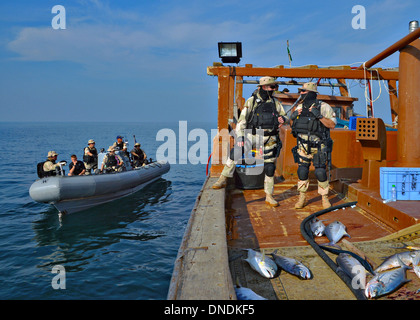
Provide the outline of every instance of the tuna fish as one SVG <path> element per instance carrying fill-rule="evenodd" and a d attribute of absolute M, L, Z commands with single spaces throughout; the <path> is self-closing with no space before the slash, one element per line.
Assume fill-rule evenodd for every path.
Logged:
<path fill-rule="evenodd" d="M 299 261 L 295 259 L 282 256 L 276 254 L 277 250 L 276 250 L 271 254 L 274 259 L 274 260 L 278 267 L 289 273 L 297 276 L 302 279 L 311 279 L 313 276 L 309 268 L 307 267 Z"/>
<path fill-rule="evenodd" d="M 420 278 L 420 264 L 419 266 L 420 258 L 420 252 L 417 252 L 416 256 L 413 259 L 413 270 L 418 277 Z"/>
<path fill-rule="evenodd" d="M 356 279 L 360 280 L 359 284 L 361 288 L 365 288 L 366 282 L 366 276 L 367 272 L 365 268 L 356 258 L 351 255 L 347 253 L 341 253 L 336 257 L 336 262 L 340 269 L 345 273 L 352 279 Z"/>
<path fill-rule="evenodd" d="M 406 265 L 408 265 L 408 266 L 413 264 L 413 260 L 420 251 L 420 250 L 415 250 L 417 251 L 406 251 L 399 253 L 393 255 L 389 257 L 380 265 L 375 269 L 375 272 L 383 272 L 383 271 L 398 267 L 400 266 L 399 259 Z"/>
<path fill-rule="evenodd" d="M 267 299 L 259 295 L 249 288 L 238 286 L 235 287 L 235 292 L 238 300 L 267 300 Z"/>
<path fill-rule="evenodd" d="M 401 286 L 407 282 L 411 281 L 406 279 L 406 270 L 411 268 L 402 262 L 400 258 L 397 255 L 397 259 L 400 264 L 399 268 L 381 273 L 379 273 L 367 283 L 365 291 L 366 298 L 376 298 L 390 293 L 397 289 Z"/>
<path fill-rule="evenodd" d="M 336 246 L 336 243 L 340 241 L 340 240 L 343 236 L 347 236 L 351 239 L 350 235 L 346 232 L 346 229 L 345 225 L 338 221 L 334 221 L 327 226 L 326 227 L 324 232 L 330 242 L 326 245 Z"/>
<path fill-rule="evenodd" d="M 247 249 L 248 255 L 246 259 L 243 259 L 248 262 L 252 269 L 253 269 L 259 273 L 263 276 L 267 278 L 273 278 L 277 275 L 278 268 L 275 262 L 270 258 L 266 256 L 259 252 L 255 251 L 251 249 Z"/>
<path fill-rule="evenodd" d="M 376 275 L 369 262 L 365 259 L 350 251 L 342 250 L 341 249 L 338 245 L 335 245 L 338 249 L 333 248 L 322 245 L 319 246 L 324 250 L 331 252 L 338 255 L 341 254 L 346 254 L 350 256 L 359 262 L 364 268 L 367 271 L 373 275 Z"/>
<path fill-rule="evenodd" d="M 327 220 L 319 220 L 319 219 L 315 217 L 310 222 L 310 228 L 312 232 L 315 236 L 319 237 L 323 235 L 326 227 L 325 226 L 322 222 Z"/>

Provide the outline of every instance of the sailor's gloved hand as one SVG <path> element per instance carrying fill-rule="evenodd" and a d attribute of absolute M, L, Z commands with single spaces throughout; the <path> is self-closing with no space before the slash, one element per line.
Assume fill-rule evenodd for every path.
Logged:
<path fill-rule="evenodd" d="M 309 111 L 318 119 L 320 119 L 324 117 L 322 116 L 319 108 L 311 107 L 311 109 Z"/>
<path fill-rule="evenodd" d="M 299 116 L 299 112 L 296 110 L 291 114 L 290 119 L 290 120 L 294 121 Z"/>

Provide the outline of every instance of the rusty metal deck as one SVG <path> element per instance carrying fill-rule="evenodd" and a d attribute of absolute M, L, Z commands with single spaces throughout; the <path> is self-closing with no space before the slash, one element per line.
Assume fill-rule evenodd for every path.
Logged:
<path fill-rule="evenodd" d="M 337 275 L 318 255 L 300 234 L 300 225 L 304 218 L 321 209 L 321 201 L 315 184 L 311 184 L 308 194 L 309 203 L 303 210 L 292 209 L 297 198 L 296 186 L 292 181 L 278 182 L 275 186 L 274 196 L 280 203 L 280 207 L 272 208 L 265 204 L 265 196 L 263 190 L 238 190 L 231 185 L 225 189 L 215 190 L 210 188 L 217 178 L 208 178 L 204 184 L 191 215 L 176 261 L 167 299 L 235 299 L 233 285 L 237 280 L 243 286 L 249 287 L 259 294 L 269 299 L 308 300 L 345 300 L 356 299 L 351 291 Z M 393 247 L 397 247 L 404 243 L 420 246 L 420 224 L 396 231 L 362 209 L 355 207 L 326 213 L 321 219 L 327 219 L 326 224 L 335 220 L 343 221 L 351 237 L 346 245 L 347 238 L 338 242 L 344 249 L 353 251 L 348 244 L 365 253 L 367 257 L 377 265 L 381 263 L 382 259 L 397 252 Z M 244 261 L 246 248 L 264 250 L 267 254 L 278 248 L 280 254 L 300 260 L 311 269 L 315 277 L 310 280 L 301 280 L 283 271 L 276 279 L 264 279 Z M 381 299 L 420 299 L 420 280 L 413 272 L 407 272 L 407 276 L 411 281 L 396 292 Z M 330 200 L 334 206 L 345 201 L 341 194 L 331 191 Z M 325 237 L 319 237 L 316 242 L 323 243 L 328 242 Z M 336 255 L 326 253 L 335 261 Z"/>
<path fill-rule="evenodd" d="M 265 195 L 263 190 L 240 190 L 231 185 L 227 188 L 226 203 L 227 238 L 229 252 L 229 264 L 233 282 L 238 281 L 241 285 L 249 287 L 259 294 L 269 299 L 292 300 L 330 300 L 334 299 L 343 300 L 356 299 L 352 292 L 327 264 L 323 261 L 301 235 L 300 230 L 300 225 L 307 216 L 323 209 L 321 205 L 321 198 L 317 193 L 317 183 L 312 183 L 308 191 L 308 204 L 304 209 L 294 210 L 294 204 L 297 200 L 296 182 L 290 181 L 284 181 L 275 184 L 274 198 L 279 202 L 279 207 L 273 208 L 265 204 Z M 396 251 L 390 247 L 401 245 L 402 241 L 420 244 L 420 231 L 402 235 L 388 225 L 359 207 L 348 207 L 324 214 L 320 219 L 326 219 L 325 224 L 338 220 L 345 224 L 352 239 L 340 241 L 344 249 L 350 250 L 349 245 L 365 253 L 372 263 L 379 265 L 384 257 L 393 255 Z M 314 274 L 314 279 L 303 281 L 292 275 L 282 272 L 280 276 L 274 279 L 265 279 L 251 269 L 247 263 L 243 260 L 246 256 L 245 248 L 252 248 L 263 251 L 267 254 L 277 249 L 280 254 L 298 259 L 310 268 Z M 420 287 L 420 279 L 411 272 L 406 275 L 411 282 L 392 294 L 380 299 L 420 299 L 420 295 L 417 291 Z M 331 190 L 329 198 L 333 206 L 347 202 L 343 195 Z M 325 236 L 315 239 L 319 244 L 329 242 Z M 333 261 L 337 257 L 333 254 L 328 254 Z"/>
<path fill-rule="evenodd" d="M 294 205 L 298 199 L 298 193 L 296 189 L 296 184 L 291 180 L 275 184 L 274 197 L 279 203 L 278 207 L 272 208 L 265 204 L 265 195 L 264 190 L 240 190 L 233 187 L 228 189 L 226 209 L 227 215 L 228 243 L 229 247 L 252 248 L 266 248 L 309 245 L 300 233 L 300 223 L 309 215 L 323 209 L 321 205 L 321 197 L 317 192 L 317 184 L 311 183 L 307 194 L 308 204 L 303 209 L 295 210 Z M 342 209 L 330 213 L 321 219 L 328 219 L 327 223 L 338 220 L 345 224 L 353 241 L 365 241 L 380 238 L 396 231 L 365 211 L 357 207 Z M 329 198 L 332 206 L 346 202 L 335 192 L 331 190 Z M 329 241 L 325 238 L 325 243 Z"/>

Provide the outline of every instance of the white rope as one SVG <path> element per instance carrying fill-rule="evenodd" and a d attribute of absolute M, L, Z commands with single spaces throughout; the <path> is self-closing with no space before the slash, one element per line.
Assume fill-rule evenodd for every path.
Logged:
<path fill-rule="evenodd" d="M 378 69 L 374 69 L 376 72 L 379 85 L 379 92 L 378 96 L 374 99 L 371 99 L 368 94 L 368 89 L 366 71 L 367 69 L 365 65 L 366 64 L 364 61 L 363 66 L 364 74 L 364 78 L 365 84 L 364 82 L 365 91 L 364 89 L 366 108 L 366 115 L 368 115 L 368 102 L 370 102 L 372 107 L 372 118 L 373 116 L 373 103 L 377 101 L 380 97 L 382 92 L 382 81 L 385 81 L 379 79 L 379 74 Z M 373 96 L 373 76 L 371 71 L 370 81 L 371 85 L 371 86 L 372 98 Z M 385 88 L 385 83 L 384 86 Z"/>

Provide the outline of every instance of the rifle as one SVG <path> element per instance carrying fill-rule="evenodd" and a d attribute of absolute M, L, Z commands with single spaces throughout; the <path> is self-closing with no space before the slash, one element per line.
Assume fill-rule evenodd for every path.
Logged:
<path fill-rule="evenodd" d="M 328 178 L 329 182 L 331 179 L 332 161 L 331 152 L 332 154 L 333 145 L 333 141 L 330 136 L 329 132 L 328 132 L 326 141 L 327 153 L 328 174 Z"/>

